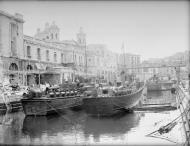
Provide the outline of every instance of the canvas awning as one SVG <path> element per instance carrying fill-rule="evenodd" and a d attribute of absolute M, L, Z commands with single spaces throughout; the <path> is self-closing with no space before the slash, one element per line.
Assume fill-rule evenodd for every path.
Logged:
<path fill-rule="evenodd" d="M 38 70 L 46 70 L 46 66 L 40 63 L 37 63 L 35 64 Z"/>

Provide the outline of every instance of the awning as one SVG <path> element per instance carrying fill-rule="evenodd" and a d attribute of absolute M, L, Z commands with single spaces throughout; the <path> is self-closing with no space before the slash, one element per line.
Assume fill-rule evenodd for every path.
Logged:
<path fill-rule="evenodd" d="M 35 64 L 38 70 L 46 70 L 46 66 L 42 64 L 38 63 Z"/>

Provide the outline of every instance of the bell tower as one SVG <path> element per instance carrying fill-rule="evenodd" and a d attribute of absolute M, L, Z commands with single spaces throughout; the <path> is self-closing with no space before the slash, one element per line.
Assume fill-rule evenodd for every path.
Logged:
<path fill-rule="evenodd" d="M 54 23 L 56 22 L 52 22 L 51 26 L 48 22 L 47 24 L 46 22 L 45 27 L 43 31 L 40 31 L 39 27 L 37 30 L 37 34 L 36 32 L 35 38 L 36 38 L 48 41 L 57 42 L 59 41 L 59 36 L 60 30 L 56 24 Z"/>

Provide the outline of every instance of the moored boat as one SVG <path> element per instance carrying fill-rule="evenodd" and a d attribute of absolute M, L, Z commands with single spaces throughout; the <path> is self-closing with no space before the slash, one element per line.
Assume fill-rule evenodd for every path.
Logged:
<path fill-rule="evenodd" d="M 158 91 L 171 90 L 172 86 L 174 83 L 170 81 L 149 81 L 147 84 L 147 90 L 150 91 Z"/>
<path fill-rule="evenodd" d="M 140 85 L 138 84 L 135 89 L 127 89 L 129 88 L 124 89 L 120 89 L 116 91 L 112 90 L 113 89 L 109 90 L 109 88 L 106 93 L 106 90 L 102 89 L 103 93 L 103 94 L 95 96 L 96 95 L 84 97 L 83 100 L 83 105 L 84 109 L 87 113 L 87 114 L 95 116 L 110 116 L 122 111 L 125 110 L 125 111 L 130 110 L 136 105 L 138 104 L 141 98 L 144 87 L 144 82 L 143 84 L 141 83 Z"/>
<path fill-rule="evenodd" d="M 47 91 L 49 92 L 45 94 L 40 91 L 34 90 L 36 91 L 29 91 L 29 93 L 25 95 L 23 99 L 21 100 L 23 108 L 23 110 L 26 116 L 27 115 L 42 116 L 51 114 L 56 113 L 63 112 L 67 109 L 80 106 L 81 104 L 82 106 L 82 97 L 80 93 L 78 91 L 74 90 L 69 90 L 65 91 L 59 89 L 61 88 L 51 88 Z"/>
<path fill-rule="evenodd" d="M 14 112 L 18 111 L 22 109 L 21 100 L 23 96 L 21 95 L 26 92 L 27 88 L 26 86 L 22 86 L 15 88 L 14 89 L 11 85 L 7 85 L 5 86 L 1 86 L 0 91 L 0 113 L 5 114 L 3 113 L 10 112 Z"/>

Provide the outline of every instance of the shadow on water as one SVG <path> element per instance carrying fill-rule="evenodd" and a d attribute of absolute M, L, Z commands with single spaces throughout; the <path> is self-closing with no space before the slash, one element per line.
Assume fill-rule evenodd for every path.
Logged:
<path fill-rule="evenodd" d="M 22 130 L 23 134 L 28 136 L 33 139 L 38 138 L 40 138 L 45 134 L 49 136 L 55 136 L 56 138 L 57 133 L 62 133 L 68 135 L 72 135 L 75 131 L 80 132 L 84 137 L 86 142 L 90 138 L 88 137 L 92 135 L 95 139 L 101 138 L 99 137 L 103 134 L 114 135 L 123 135 L 129 131 L 133 128 L 137 126 L 140 120 L 141 116 L 141 114 L 137 113 L 122 113 L 112 117 L 104 117 L 100 118 L 87 116 L 84 112 L 76 112 L 78 113 L 73 113 L 62 116 L 56 115 L 58 116 L 49 116 L 33 117 L 31 116 L 25 117 Z"/>

